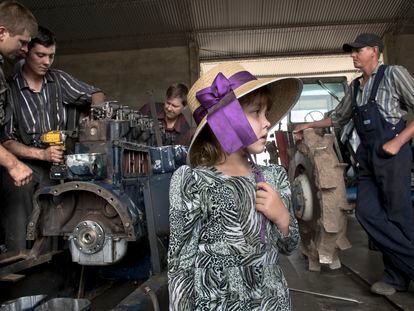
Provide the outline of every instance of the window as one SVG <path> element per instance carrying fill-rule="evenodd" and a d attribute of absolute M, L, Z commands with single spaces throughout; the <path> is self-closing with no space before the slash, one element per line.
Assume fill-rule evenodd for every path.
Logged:
<path fill-rule="evenodd" d="M 290 123 L 300 123 L 321 120 L 327 112 L 332 110 L 337 106 L 339 102 L 335 97 L 336 96 L 339 100 L 343 98 L 345 93 L 345 85 L 343 81 L 333 82 L 329 82 L 323 83 L 321 79 L 317 80 L 307 81 L 305 79 L 302 93 L 297 103 L 292 109 L 290 113 Z M 330 94 L 331 92 L 334 96 Z M 321 83 L 318 83 L 319 80 Z"/>

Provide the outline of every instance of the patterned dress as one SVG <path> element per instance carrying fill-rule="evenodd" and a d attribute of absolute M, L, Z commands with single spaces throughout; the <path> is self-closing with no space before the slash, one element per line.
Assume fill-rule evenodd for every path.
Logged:
<path fill-rule="evenodd" d="M 170 310 L 184 311 L 191 310 L 290 310 L 291 306 L 288 288 L 284 275 L 278 263 L 279 253 L 289 254 L 297 247 L 300 238 L 297 222 L 293 215 L 290 199 L 289 183 L 284 168 L 274 165 L 260 167 L 266 181 L 279 193 L 285 205 L 290 211 L 291 216 L 288 236 L 284 237 L 274 224 L 269 221 L 265 223 L 265 243 L 261 243 L 260 232 L 263 216 L 255 210 L 255 175 L 234 177 L 225 175 L 214 168 L 200 167 L 192 169 L 187 166 L 180 167 L 173 175 L 170 188 L 170 224 L 171 228 L 168 264 Z"/>

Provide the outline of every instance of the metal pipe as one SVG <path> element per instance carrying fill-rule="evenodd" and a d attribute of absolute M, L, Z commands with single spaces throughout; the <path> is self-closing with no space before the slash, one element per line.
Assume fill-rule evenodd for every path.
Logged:
<path fill-rule="evenodd" d="M 153 306 L 153 310 L 156 311 L 160 311 L 159 306 L 158 299 L 155 293 L 153 292 L 149 286 L 145 286 L 143 290 L 151 299 Z"/>
<path fill-rule="evenodd" d="M 320 293 L 303 290 L 301 290 L 293 288 L 288 288 L 292 291 L 297 292 L 308 294 L 309 294 L 322 297 L 334 299 L 351 302 L 354 303 L 361 303 L 360 301 L 353 299 L 350 298 L 337 296 L 324 294 Z"/>
<path fill-rule="evenodd" d="M 78 291 L 77 296 L 78 299 L 84 297 L 84 293 L 85 279 L 85 275 L 84 277 L 85 271 L 85 265 L 82 265 L 81 272 L 81 274 L 80 278 Z"/>

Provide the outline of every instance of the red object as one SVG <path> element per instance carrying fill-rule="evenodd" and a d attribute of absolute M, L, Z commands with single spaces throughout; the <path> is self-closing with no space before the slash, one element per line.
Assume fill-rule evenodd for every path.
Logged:
<path fill-rule="evenodd" d="M 280 131 L 275 131 L 275 138 L 280 160 L 281 165 L 285 167 L 287 169 L 289 165 L 288 153 L 286 136 L 286 132 L 282 131 L 278 130 Z"/>

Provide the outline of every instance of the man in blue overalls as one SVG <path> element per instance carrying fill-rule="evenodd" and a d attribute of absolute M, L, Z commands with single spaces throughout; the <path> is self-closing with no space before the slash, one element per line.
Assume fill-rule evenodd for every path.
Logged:
<path fill-rule="evenodd" d="M 355 68 L 362 70 L 362 76 L 354 80 L 348 88 L 345 96 L 330 116 L 322 120 L 297 126 L 294 132 L 300 139 L 304 129 L 334 126 L 339 127 L 344 126 L 352 117 L 361 140 L 357 153 L 359 165 L 358 174 L 358 191 L 356 211 L 356 217 L 371 239 L 383 254 L 384 270 L 383 280 L 372 285 L 370 291 L 383 295 L 391 295 L 396 291 L 406 291 L 411 280 L 414 280 L 414 218 L 411 200 L 411 172 L 412 158 L 410 141 L 414 134 L 414 121 L 406 126 L 403 116 L 407 114 L 407 109 L 414 110 L 414 79 L 404 67 L 380 65 L 379 58 L 383 45 L 381 38 L 374 34 L 365 33 L 358 35 L 354 42 L 342 45 L 345 52 L 350 52 Z"/>

